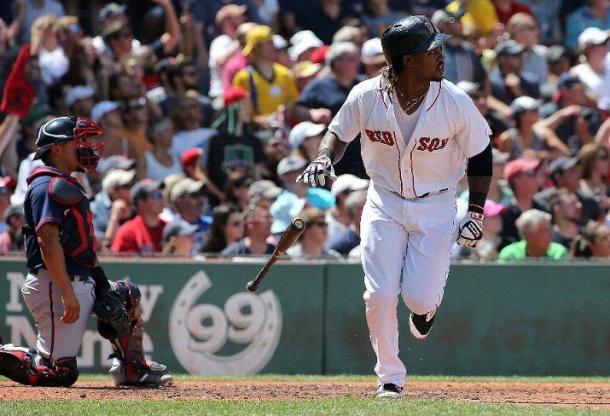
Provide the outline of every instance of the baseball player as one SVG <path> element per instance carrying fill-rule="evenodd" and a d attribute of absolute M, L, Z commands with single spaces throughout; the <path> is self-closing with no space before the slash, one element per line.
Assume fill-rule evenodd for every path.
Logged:
<path fill-rule="evenodd" d="M 398 355 L 397 302 L 400 294 L 410 311 L 409 329 L 416 339 L 427 338 L 442 299 L 449 268 L 449 253 L 454 241 L 473 248 L 483 235 L 483 208 L 492 176 L 492 155 L 489 136 L 490 129 L 470 98 L 453 84 L 443 79 L 444 69 L 442 45 L 450 36 L 438 32 L 425 16 L 409 16 L 388 27 L 382 35 L 382 46 L 388 65 L 381 74 L 354 87 L 323 138 L 317 158 L 309 165 L 298 179 L 313 186 L 324 186 L 327 178 L 334 175 L 333 166 L 342 156 L 349 142 L 361 133 L 361 152 L 366 170 L 371 179 L 361 222 L 361 254 L 364 270 L 366 314 L 372 346 L 377 357 L 375 368 L 379 384 L 374 396 L 399 398 L 405 382 L 406 370 Z M 470 193 L 468 213 L 456 229 L 453 224 L 456 213 L 455 187 L 466 171 Z"/>
<path fill-rule="evenodd" d="M 0 345 L 0 374 L 22 384 L 38 386 L 71 386 L 78 379 L 76 356 L 90 316 L 93 311 L 97 315 L 99 333 L 112 342 L 114 359 L 110 372 L 116 385 L 159 385 L 169 383 L 172 379 L 161 364 L 145 361 L 142 344 L 143 329 L 139 289 L 127 281 L 112 282 L 107 279 L 97 259 L 92 217 L 88 201 L 79 183 L 69 175 L 73 172 L 96 169 L 104 143 L 96 143 L 94 138 L 102 133 L 98 125 L 87 119 L 72 117 L 58 117 L 41 126 L 36 143 L 37 149 L 34 158 L 43 160 L 44 166 L 34 170 L 28 180 L 29 187 L 26 194 L 24 205 L 26 224 L 24 228 L 28 273 L 22 291 L 25 302 L 33 316 L 38 333 L 36 349 L 17 347 L 11 344 Z"/>

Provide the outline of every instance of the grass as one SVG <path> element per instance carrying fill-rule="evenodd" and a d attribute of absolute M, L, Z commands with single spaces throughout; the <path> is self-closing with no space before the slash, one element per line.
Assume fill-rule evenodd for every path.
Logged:
<path fill-rule="evenodd" d="M 212 415 L 216 416 L 233 415 L 255 416 L 260 415 L 353 415 L 390 416 L 407 415 L 411 416 L 426 415 L 476 416 L 480 415 L 517 416 L 553 416 L 610 415 L 609 411 L 539 405 L 499 404 L 488 404 L 439 399 L 388 401 L 349 397 L 328 399 L 292 400 L 163 400 L 121 401 L 119 396 L 113 401 L 82 400 L 28 400 L 24 396 L 24 400 L 9 402 L 0 402 L 0 415 L 15 416 L 25 415 L 29 416 L 80 415 L 88 416 L 141 415 L 178 416 L 201 415 Z M 498 377 L 412 376 L 410 380 L 425 381 L 521 382 L 530 383 L 607 383 L 609 378 L 595 377 L 582 378 L 578 377 Z M 341 375 L 324 377 L 303 375 L 292 376 L 269 375 L 241 377 L 204 377 L 180 375 L 175 378 L 178 384 L 182 381 L 274 381 L 288 380 L 293 381 L 362 381 L 374 384 L 374 378 L 370 376 L 349 376 Z M 83 375 L 81 381 L 106 381 L 110 384 L 110 379 L 105 375 Z"/>

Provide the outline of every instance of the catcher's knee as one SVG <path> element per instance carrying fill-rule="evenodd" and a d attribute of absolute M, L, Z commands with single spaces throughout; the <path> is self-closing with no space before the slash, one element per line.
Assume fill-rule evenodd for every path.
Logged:
<path fill-rule="evenodd" d="M 132 329 L 134 310 L 140 307 L 140 301 L 141 293 L 137 286 L 126 281 L 118 281 L 116 282 L 110 282 L 110 290 L 101 293 L 96 299 L 94 306 L 94 311 L 98 319 L 98 332 L 105 338 L 112 340 L 129 333 Z"/>

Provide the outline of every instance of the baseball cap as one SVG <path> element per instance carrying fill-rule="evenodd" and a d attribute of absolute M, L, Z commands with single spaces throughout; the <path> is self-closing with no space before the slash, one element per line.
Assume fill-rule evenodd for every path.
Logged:
<path fill-rule="evenodd" d="M 322 134 L 326 129 L 326 124 L 318 124 L 308 121 L 304 121 L 294 126 L 290 132 L 288 139 L 292 149 L 295 150 L 308 138 Z"/>
<path fill-rule="evenodd" d="M 561 75 L 558 82 L 558 89 L 568 89 L 573 88 L 573 87 L 578 85 L 582 85 L 582 82 L 579 77 L 576 76 L 568 73 L 564 73 L 566 74 Z"/>
<path fill-rule="evenodd" d="M 249 31 L 246 37 L 246 44 L 243 49 L 242 54 L 245 56 L 249 56 L 257 45 L 263 43 L 267 41 L 272 40 L 273 34 L 272 30 L 269 26 L 263 25 L 258 25 Z"/>
<path fill-rule="evenodd" d="M 366 189 L 369 185 L 369 181 L 365 179 L 360 178 L 352 174 L 341 174 L 337 178 L 333 183 L 330 190 L 333 196 L 335 197 L 343 192 L 348 191 L 352 191 Z"/>
<path fill-rule="evenodd" d="M 298 171 L 304 169 L 307 164 L 307 160 L 301 157 L 293 156 L 292 155 L 283 158 L 279 163 L 277 167 L 277 172 L 278 176 L 281 176 L 291 172 Z"/>
<path fill-rule="evenodd" d="M 311 55 L 310 60 L 312 63 L 317 64 L 324 64 L 326 59 L 326 56 L 329 50 L 330 46 L 328 45 L 323 45 L 314 50 Z"/>
<path fill-rule="evenodd" d="M 530 172 L 538 168 L 540 161 L 536 159 L 520 158 L 509 162 L 505 165 L 503 173 L 503 178 L 509 182 L 512 178 L 520 173 Z"/>
<path fill-rule="evenodd" d="M 218 27 L 221 26 L 225 19 L 235 17 L 241 16 L 247 12 L 247 5 L 242 5 L 228 4 L 219 9 L 215 17 L 215 22 Z"/>
<path fill-rule="evenodd" d="M 322 67 L 320 64 L 313 63 L 309 61 L 302 61 L 295 64 L 293 68 L 293 72 L 296 79 L 307 78 L 313 76 L 319 72 Z"/>
<path fill-rule="evenodd" d="M 160 190 L 164 187 L 163 183 L 147 178 L 139 181 L 131 188 L 130 195 L 131 201 L 133 206 L 137 206 L 136 202 L 141 199 L 147 199 L 150 194 Z"/>
<path fill-rule="evenodd" d="M 130 159 L 125 156 L 121 155 L 113 155 L 100 159 L 97 169 L 101 176 L 103 176 L 108 172 L 114 169 L 120 169 L 128 171 L 134 169 L 135 169 L 137 163 L 135 159 Z"/>
<path fill-rule="evenodd" d="M 3 176 L 5 177 L 0 177 L 0 194 L 8 194 L 12 193 L 15 189 L 17 184 L 15 180 L 12 177 L 8 176 Z"/>
<path fill-rule="evenodd" d="M 496 56 L 511 56 L 518 55 L 524 52 L 525 49 L 524 46 L 515 41 L 511 39 L 509 39 L 499 43 L 495 48 Z"/>
<path fill-rule="evenodd" d="M 480 90 L 480 88 L 478 84 L 473 82 L 463 80 L 457 83 L 456 86 L 465 92 L 466 94 L 471 95 L 478 93 Z"/>
<path fill-rule="evenodd" d="M 269 199 L 273 199 L 277 197 L 282 191 L 275 183 L 269 180 L 258 180 L 249 185 L 248 194 L 249 199 L 261 198 Z"/>
<path fill-rule="evenodd" d="M 196 181 L 190 178 L 183 178 L 174 184 L 170 192 L 170 201 L 173 202 L 177 199 L 184 196 L 196 194 L 200 194 L 204 193 L 206 186 L 205 181 Z"/>
<path fill-rule="evenodd" d="M 559 157 L 551 162 L 549 166 L 549 173 L 552 179 L 556 175 L 564 172 L 574 167 L 579 164 L 579 159 L 576 157 L 569 158 L 565 157 Z"/>
<path fill-rule="evenodd" d="M 540 102 L 532 97 L 526 96 L 521 96 L 512 101 L 510 107 L 513 115 L 519 115 L 525 112 L 525 111 L 536 110 L 539 108 Z"/>
<path fill-rule="evenodd" d="M 395 56 L 403 54 L 412 54 L 434 49 L 447 41 L 451 36 L 438 31 L 427 17 L 422 15 L 412 15 L 404 18 L 386 28 L 381 37 L 382 45 L 384 53 L 389 62 Z"/>
<path fill-rule="evenodd" d="M 561 58 L 565 57 L 564 56 L 569 58 L 569 54 L 567 50 L 562 46 L 558 45 L 553 45 L 548 47 L 547 54 L 547 60 L 549 64 L 553 64 L 558 62 Z"/>
<path fill-rule="evenodd" d="M 377 37 L 365 41 L 362 46 L 361 53 L 361 58 L 362 62 L 366 65 L 374 65 L 381 64 L 386 62 L 381 43 L 381 39 Z"/>
<path fill-rule="evenodd" d="M 120 104 L 114 101 L 109 101 L 105 100 L 98 103 L 92 108 L 91 113 L 91 118 L 94 122 L 99 123 L 104 116 L 109 113 L 119 108 Z"/>
<path fill-rule="evenodd" d="M 289 45 L 287 41 L 280 35 L 274 34 L 272 37 L 273 44 L 275 49 L 279 51 L 282 50 L 286 49 Z"/>
<path fill-rule="evenodd" d="M 609 36 L 608 32 L 600 29 L 596 27 L 588 27 L 578 36 L 578 40 L 577 42 L 579 50 L 582 51 L 591 46 L 595 46 L 600 45 L 608 41 Z"/>
<path fill-rule="evenodd" d="M 21 215 L 23 217 L 24 213 L 23 205 L 19 204 L 11 204 L 5 209 L 4 214 L 4 220 L 7 225 L 9 224 L 9 219 L 15 216 Z"/>
<path fill-rule="evenodd" d="M 231 86 L 225 90 L 223 94 L 224 102 L 224 106 L 227 107 L 236 102 L 238 102 L 247 97 L 248 93 L 244 88 L 237 86 Z"/>
<path fill-rule="evenodd" d="M 180 158 L 181 163 L 183 167 L 192 166 L 196 165 L 203 152 L 202 149 L 196 147 L 185 150 L 182 154 Z"/>
<path fill-rule="evenodd" d="M 135 170 L 113 169 L 107 173 L 104 177 L 102 181 L 102 188 L 106 193 L 122 186 L 126 186 L 132 184 L 136 174 Z"/>
<path fill-rule="evenodd" d="M 485 201 L 483 213 L 486 218 L 494 217 L 498 215 L 500 215 L 506 211 L 507 209 L 504 205 L 495 202 L 489 199 Z"/>
<path fill-rule="evenodd" d="M 89 86 L 78 85 L 69 89 L 65 97 L 64 101 L 66 106 L 69 107 L 73 105 L 77 101 L 93 97 L 95 91 Z"/>
<path fill-rule="evenodd" d="M 171 223 L 165 226 L 163 230 L 163 239 L 166 243 L 171 237 L 178 236 L 182 236 L 193 235 L 198 230 L 198 226 L 193 224 L 188 223 L 182 220 L 177 222 Z"/>
<path fill-rule="evenodd" d="M 310 30 L 304 30 L 296 33 L 290 38 L 290 42 L 292 46 L 288 49 L 288 53 L 291 60 L 297 61 L 300 55 L 310 49 L 318 48 L 324 45 L 322 41 Z"/>
<path fill-rule="evenodd" d="M 103 21 L 111 17 L 122 14 L 126 11 L 126 5 L 120 5 L 116 3 L 110 3 L 103 6 L 100 10 L 98 14 L 98 20 Z"/>

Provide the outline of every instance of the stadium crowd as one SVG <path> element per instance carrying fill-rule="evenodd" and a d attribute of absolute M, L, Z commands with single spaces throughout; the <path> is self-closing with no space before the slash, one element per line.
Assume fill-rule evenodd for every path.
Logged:
<path fill-rule="evenodd" d="M 53 116 L 72 115 L 91 118 L 103 128 L 104 155 L 96 171 L 78 176 L 90 199 L 100 255 L 242 256 L 270 254 L 277 239 L 297 214 L 306 221 L 307 230 L 287 254 L 294 258 L 338 259 L 359 257 L 359 225 L 368 185 L 357 138 L 336 168 L 339 178 L 326 189 L 309 188 L 295 180 L 315 154 L 326 127 L 357 82 L 377 76 L 386 63 L 379 38 L 386 26 L 409 14 L 425 14 L 440 31 L 453 35 L 444 46 L 445 77 L 469 94 L 491 126 L 495 177 L 485 207 L 485 237 L 475 251 L 455 246 L 453 258 L 509 261 L 527 258 L 610 258 L 610 54 L 610 0 L 312 0 L 154 0 L 121 4 L 100 1 L 54 0 L 2 0 L 0 10 L 0 254 L 22 251 L 23 202 L 29 174 L 42 162 L 32 159 L 38 129 Z M 458 216 L 466 211 L 466 183 L 458 191 Z"/>

